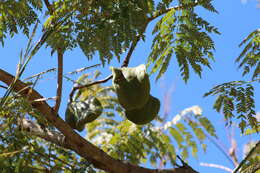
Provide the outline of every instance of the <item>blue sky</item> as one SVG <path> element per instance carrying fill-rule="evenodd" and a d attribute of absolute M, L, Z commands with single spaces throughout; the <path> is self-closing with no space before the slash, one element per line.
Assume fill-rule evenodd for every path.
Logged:
<path fill-rule="evenodd" d="M 173 59 L 170 66 L 163 78 L 156 82 L 154 80 L 155 74 L 151 78 L 152 88 L 151 93 L 162 101 L 166 91 L 172 89 L 170 101 L 171 101 L 170 112 L 168 118 L 169 120 L 184 109 L 198 104 L 203 110 L 203 115 L 207 116 L 212 121 L 216 128 L 220 140 L 227 148 L 230 147 L 230 142 L 227 137 L 227 132 L 222 115 L 214 111 L 212 107 L 215 97 L 202 98 L 203 94 L 216 85 L 221 83 L 235 80 L 248 79 L 247 77 L 242 78 L 241 71 L 237 69 L 237 65 L 233 62 L 242 50 L 238 45 L 250 32 L 260 27 L 260 9 L 257 9 L 257 1 L 253 0 L 243 3 L 239 0 L 231 0 L 225 1 L 215 0 L 215 6 L 220 14 L 214 14 L 198 8 L 200 14 L 213 25 L 217 27 L 222 34 L 213 36 L 216 46 L 215 57 L 216 61 L 212 63 L 212 70 L 204 68 L 201 79 L 194 72 L 186 85 L 182 79 L 179 72 L 179 68 Z M 1 54 L 0 56 L 1 60 L 0 67 L 10 73 L 15 74 L 16 68 L 16 64 L 18 63 L 20 50 L 25 48 L 27 42 L 26 38 L 20 35 L 16 35 L 12 40 L 8 38 L 5 42 L 5 47 L 0 49 Z M 198 166 L 200 162 L 212 163 L 226 166 L 233 169 L 233 165 L 231 165 L 223 154 L 211 143 L 207 141 L 208 149 L 207 154 L 200 151 L 198 159 L 190 158 L 188 163 L 194 168 L 200 172 L 205 172 L 220 173 L 225 171 L 218 169 Z M 25 78 L 32 75 L 51 68 L 56 67 L 56 56 L 51 58 L 50 50 L 42 48 L 32 60 L 26 70 L 22 78 Z M 96 57 L 91 61 L 87 61 L 83 54 L 78 48 L 74 50 L 66 53 L 64 59 L 64 73 L 69 72 L 79 68 L 95 64 L 97 63 L 98 57 Z M 151 32 L 152 25 L 148 25 L 146 42 L 139 42 L 133 55 L 129 66 L 135 66 L 145 62 L 151 50 L 151 43 L 152 39 Z M 56 90 L 56 79 L 51 75 L 47 75 L 39 84 L 36 89 L 45 97 L 51 97 L 55 96 Z M 241 159 L 242 147 L 248 140 L 255 139 L 259 139 L 256 135 L 250 136 L 241 136 L 239 131 L 235 129 L 235 138 L 238 143 L 238 155 L 240 161 Z M 64 81 L 63 96 L 60 114 L 63 115 L 67 103 L 68 95 L 72 87 L 71 83 Z M 256 110 L 260 112 L 260 86 L 255 87 L 256 101 Z M 102 71 L 102 78 L 106 77 L 110 72 L 107 65 Z M 111 65 L 116 66 L 121 64 L 114 60 Z M 4 92 L 0 89 L 0 94 Z M 163 106 L 160 110 L 162 114 Z M 107 85 L 111 84 L 110 80 Z"/>

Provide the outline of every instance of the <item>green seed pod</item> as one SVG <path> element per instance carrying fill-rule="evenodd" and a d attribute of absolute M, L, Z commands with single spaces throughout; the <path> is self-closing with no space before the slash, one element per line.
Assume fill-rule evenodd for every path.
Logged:
<path fill-rule="evenodd" d="M 128 120 L 129 120 L 136 124 L 141 125 L 151 122 L 158 114 L 160 107 L 160 101 L 156 98 L 150 95 L 148 102 L 141 108 L 140 109 L 128 110 L 125 111 L 125 114 Z"/>
<path fill-rule="evenodd" d="M 123 106 L 125 110 L 131 110 L 140 108 L 144 106 L 148 100 L 149 99 L 150 87 L 150 83 L 149 78 L 146 72 L 146 68 L 143 64 L 133 68 L 117 68 L 111 67 L 113 78 L 112 83 L 117 95 L 119 103 Z"/>
<path fill-rule="evenodd" d="M 102 106 L 100 102 L 97 98 L 93 97 L 89 97 L 86 101 L 75 101 L 71 103 L 68 104 L 65 115 L 65 120 L 73 129 L 77 129 L 78 131 L 82 131 L 84 128 L 86 123 L 92 122 L 100 116 L 103 110 Z"/>

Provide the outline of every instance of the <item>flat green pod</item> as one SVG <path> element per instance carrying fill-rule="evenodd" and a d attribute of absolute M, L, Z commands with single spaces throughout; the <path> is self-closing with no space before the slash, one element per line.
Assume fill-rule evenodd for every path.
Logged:
<path fill-rule="evenodd" d="M 138 109 L 144 106 L 148 100 L 149 99 L 150 87 L 150 83 L 148 74 L 146 72 L 146 68 L 144 64 L 143 64 L 136 67 L 130 68 L 122 67 L 124 68 L 117 68 L 111 67 L 113 78 L 112 83 L 117 95 L 119 103 L 120 103 L 125 110 L 129 110 Z"/>
<path fill-rule="evenodd" d="M 156 98 L 150 95 L 148 102 L 141 108 L 140 109 L 128 110 L 125 111 L 125 116 L 126 114 L 127 119 L 138 125 L 142 125 L 150 122 L 157 116 L 160 109 L 160 101 Z"/>
<path fill-rule="evenodd" d="M 103 110 L 103 108 L 100 102 L 97 98 L 93 97 L 89 97 L 86 101 L 74 101 L 68 104 L 65 115 L 65 121 L 74 129 L 78 129 L 76 130 L 80 131 L 84 130 L 85 124 L 93 121 L 98 118 L 101 114 Z"/>

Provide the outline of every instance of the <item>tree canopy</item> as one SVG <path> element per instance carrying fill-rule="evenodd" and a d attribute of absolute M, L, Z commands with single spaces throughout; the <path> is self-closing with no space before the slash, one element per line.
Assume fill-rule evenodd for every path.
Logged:
<path fill-rule="evenodd" d="M 16 74 L 12 74 L 0 68 L 0 81 L 5 84 L 0 86 L 4 91 L 0 99 L 0 171 L 5 172 L 91 172 L 136 173 L 178 173 L 182 172 L 193 173 L 197 172 L 187 162 L 188 157 L 197 157 L 199 148 L 206 151 L 208 146 L 204 143 L 208 139 L 217 139 L 216 129 L 211 121 L 202 113 L 202 109 L 198 106 L 189 107 L 167 121 L 157 113 L 161 103 L 151 92 L 149 78 L 156 75 L 156 80 L 160 79 L 169 69 L 169 64 L 173 61 L 177 63 L 180 76 L 187 85 L 192 72 L 201 77 L 206 68 L 211 69 L 214 58 L 215 45 L 212 36 L 222 34 L 206 18 L 197 12 L 197 7 L 215 14 L 219 13 L 213 4 L 213 0 L 181 0 L 177 1 L 167 0 L 158 1 L 150 0 L 143 1 L 133 0 L 88 0 L 56 0 L 51 2 L 47 0 L 5 0 L 0 2 L 0 40 L 4 48 L 7 37 L 15 39 L 16 35 L 25 35 L 29 42 L 20 53 Z M 219 84 L 206 92 L 204 96 L 215 96 L 216 100 L 212 108 L 223 115 L 227 125 L 237 122 L 243 135 L 259 133 L 259 119 L 256 112 L 255 87 L 260 83 L 260 29 L 256 29 L 240 42 L 241 52 L 234 61 L 242 71 L 242 76 L 250 76 L 250 80 L 243 79 Z M 53 68 L 25 78 L 21 78 L 34 56 L 44 47 L 51 50 L 51 55 L 57 59 L 57 68 Z M 249 150 L 244 159 L 239 163 L 232 152 L 228 154 L 237 167 L 231 172 L 255 172 L 260 169 L 259 141 L 248 146 Z M 83 52 L 88 62 L 97 57 L 96 63 L 69 73 L 64 73 L 64 54 L 79 48 Z M 153 27 L 152 34 L 153 39 L 149 56 L 142 59 L 143 63 L 139 68 L 128 68 L 129 62 L 134 58 L 133 54 L 140 41 L 146 42 L 147 26 Z M 35 89 L 46 74 L 57 74 L 57 86 L 55 98 L 47 98 Z M 73 87 L 70 93 L 65 115 L 61 115 L 60 106 L 61 102 L 65 102 L 62 92 L 66 86 L 62 84 L 65 79 L 73 83 Z M 111 67 L 112 73 L 105 77 L 101 72 L 101 68 L 109 68 L 113 60 L 117 60 L 121 64 L 116 67 Z M 104 84 L 112 79 L 113 85 Z M 55 105 L 51 107 L 50 100 L 54 100 Z M 165 169 L 166 165 L 170 165 L 171 169 Z M 84 130 L 86 134 L 77 133 Z M 146 115 L 149 119 L 141 119 Z M 76 81 L 72 75 L 77 75 Z M 84 73 L 89 70 L 93 73 Z M 37 35 L 39 40 L 35 42 Z M 157 167 L 160 162 L 161 168 Z"/>

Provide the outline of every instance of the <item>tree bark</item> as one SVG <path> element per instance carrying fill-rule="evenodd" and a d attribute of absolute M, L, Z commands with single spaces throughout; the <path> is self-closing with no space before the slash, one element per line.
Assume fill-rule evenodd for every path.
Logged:
<path fill-rule="evenodd" d="M 82 137 L 77 133 L 62 119 L 53 111 L 52 107 L 49 106 L 46 101 L 40 101 L 34 102 L 40 99 L 44 100 L 42 96 L 35 90 L 31 88 L 20 80 L 17 80 L 14 85 L 13 91 L 18 93 L 30 102 L 32 106 L 36 109 L 54 126 L 64 135 L 63 145 L 62 146 L 72 150 L 82 157 L 93 163 L 96 168 L 101 169 L 108 172 L 115 173 L 197 173 L 191 167 L 183 165 L 183 167 L 172 169 L 161 169 L 163 170 L 145 168 L 118 160 L 113 158 L 103 151 Z M 10 86 L 14 80 L 14 76 L 8 73 L 1 69 L 0 70 L 0 81 L 4 82 L 6 85 Z"/>

